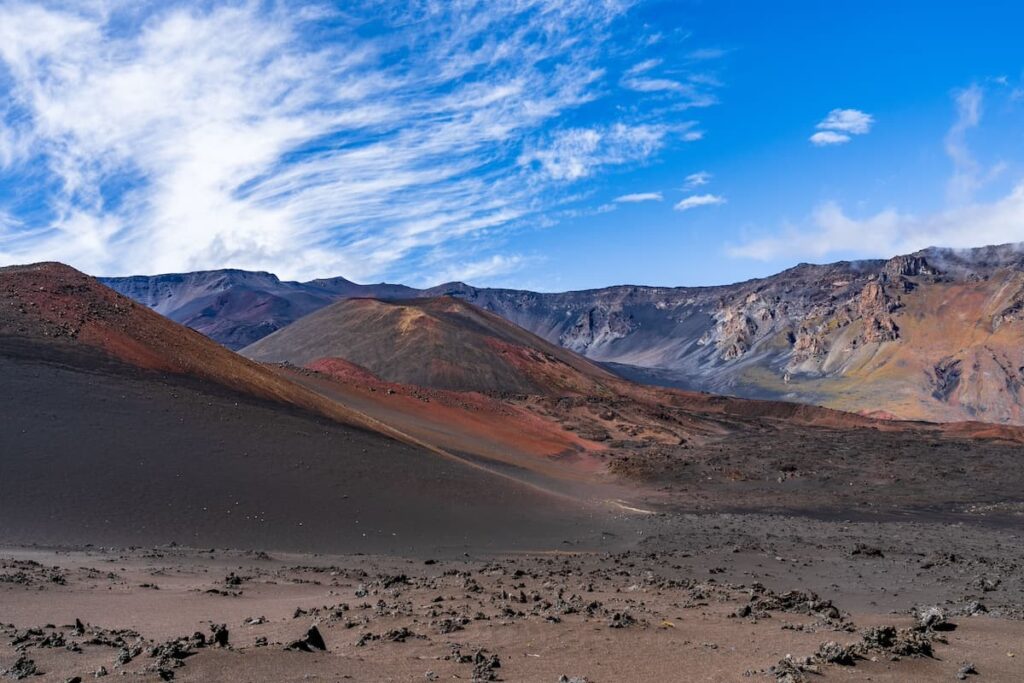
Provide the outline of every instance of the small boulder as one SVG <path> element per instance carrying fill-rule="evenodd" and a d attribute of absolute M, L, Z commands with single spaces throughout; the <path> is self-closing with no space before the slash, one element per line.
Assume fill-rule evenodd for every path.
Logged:
<path fill-rule="evenodd" d="M 326 651 L 327 647 L 322 635 L 315 624 L 306 633 L 303 638 L 293 641 L 286 646 L 286 650 L 291 650 L 305 652 L 311 652 L 314 650 Z"/>
<path fill-rule="evenodd" d="M 23 655 L 21 655 L 9 669 L 0 671 L 0 675 L 6 676 L 15 680 L 20 680 L 31 676 L 40 675 L 34 661 Z"/>
<path fill-rule="evenodd" d="M 828 641 L 820 645 L 818 650 L 815 655 L 815 658 L 826 663 L 850 666 L 855 665 L 856 655 L 856 651 L 854 647 L 850 646 L 843 646 L 833 641 Z"/>
<path fill-rule="evenodd" d="M 213 643 L 220 647 L 227 647 L 229 643 L 229 633 L 226 624 L 210 624 L 210 630 L 213 634 L 212 637 Z"/>
<path fill-rule="evenodd" d="M 944 611 L 938 607 L 930 607 L 918 612 L 918 628 L 927 631 L 941 631 L 954 630 L 956 627 L 952 623 L 948 622 Z"/>
<path fill-rule="evenodd" d="M 957 680 L 966 680 L 969 675 L 978 675 L 978 672 L 973 663 L 967 662 L 963 662 L 960 667 L 956 675 Z"/>

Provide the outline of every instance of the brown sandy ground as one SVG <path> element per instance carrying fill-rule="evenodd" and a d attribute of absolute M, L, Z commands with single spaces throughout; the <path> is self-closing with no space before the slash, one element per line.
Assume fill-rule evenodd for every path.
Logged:
<path fill-rule="evenodd" d="M 953 525 L 935 521 L 845 522 L 776 515 L 662 514 L 639 521 L 625 551 L 471 554 L 458 558 L 308 555 L 170 547 L 49 549 L 8 547 L 0 550 L 0 670 L 30 659 L 45 680 L 90 679 L 102 668 L 115 677 L 126 671 L 133 680 L 230 681 L 401 681 L 450 680 L 559 681 L 561 676 L 592 681 L 955 681 L 960 674 L 979 681 L 1020 681 L 1024 675 L 1024 568 L 1020 562 L 1021 526 Z M 322 636 L 326 650 L 285 649 L 314 626 Z M 196 645 L 193 632 L 210 641 L 215 623 L 227 626 L 228 647 Z M 937 607 L 949 625 L 922 629 L 920 616 Z M 176 657 L 165 644 L 182 636 Z"/>

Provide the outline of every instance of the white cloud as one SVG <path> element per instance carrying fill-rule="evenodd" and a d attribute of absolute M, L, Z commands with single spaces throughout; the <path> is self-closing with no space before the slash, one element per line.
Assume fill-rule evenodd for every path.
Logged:
<path fill-rule="evenodd" d="M 707 185 L 711 181 L 712 175 L 710 172 L 704 170 L 687 175 L 684 182 L 684 190 L 690 190 Z"/>
<path fill-rule="evenodd" d="M 816 127 L 819 131 L 810 136 L 809 140 L 817 146 L 844 144 L 850 141 L 852 135 L 862 135 L 869 132 L 874 122 L 873 116 L 857 109 L 833 109 Z"/>
<path fill-rule="evenodd" d="M 697 61 L 711 60 L 718 59 L 726 55 L 729 51 L 719 48 L 704 48 L 692 51 L 686 56 L 690 59 Z"/>
<path fill-rule="evenodd" d="M 675 80 L 664 78 L 631 78 L 623 80 L 623 85 L 629 89 L 641 92 L 647 92 L 670 91 L 682 93 L 693 93 L 693 89 Z"/>
<path fill-rule="evenodd" d="M 955 99 L 956 109 L 956 118 L 946 135 L 944 142 L 946 154 L 953 163 L 953 172 L 946 186 L 946 197 L 951 204 L 963 204 L 971 201 L 978 190 L 1007 170 L 1007 164 L 999 162 L 986 169 L 976 160 L 967 141 L 968 132 L 977 127 L 981 120 L 984 101 L 984 92 L 977 84 L 956 93 Z"/>
<path fill-rule="evenodd" d="M 985 245 L 1024 242 L 1024 181 L 1019 181 L 1004 197 L 988 202 L 973 201 L 974 191 L 1004 171 L 1006 164 L 996 164 L 986 171 L 975 159 L 966 142 L 966 133 L 980 124 L 984 94 L 980 87 L 973 85 L 954 94 L 956 117 L 944 140 L 945 148 L 955 168 L 947 187 L 950 198 L 950 208 L 923 216 L 888 208 L 862 217 L 852 217 L 836 202 L 824 202 L 801 225 L 787 225 L 777 233 L 751 239 L 726 249 L 731 256 L 768 261 L 779 259 L 827 259 L 834 256 L 886 257 L 913 252 L 931 246 L 969 248 Z"/>
<path fill-rule="evenodd" d="M 658 69 L 664 66 L 664 60 L 660 58 L 651 58 L 637 63 L 626 70 L 619 84 L 624 88 L 633 92 L 645 94 L 664 99 L 672 98 L 676 101 L 671 106 L 676 111 L 713 106 L 718 103 L 718 98 L 710 91 L 722 85 L 714 75 L 703 73 L 688 73 L 682 76 L 677 69 Z M 659 74 L 655 71 L 668 72 Z"/>
<path fill-rule="evenodd" d="M 980 165 L 975 159 L 967 145 L 966 136 L 968 131 L 978 126 L 982 117 L 983 92 L 979 86 L 973 85 L 957 93 L 955 98 L 957 119 L 949 130 L 944 141 L 946 151 L 954 164 L 954 172 L 947 185 L 947 196 L 952 203 L 961 203 L 970 199 L 982 183 Z"/>
<path fill-rule="evenodd" d="M 862 111 L 854 109 L 833 109 L 822 122 L 817 125 L 817 129 L 840 131 L 857 135 L 868 133 L 874 121 L 873 116 Z"/>
<path fill-rule="evenodd" d="M 469 282 L 474 282 L 510 273 L 520 269 L 525 263 L 525 258 L 518 254 L 506 255 L 497 254 L 484 259 L 456 265 L 440 272 L 436 277 L 438 283 L 444 283 L 456 281 Z"/>
<path fill-rule="evenodd" d="M 817 146 L 825 146 L 830 145 L 843 144 L 850 141 L 851 137 L 845 134 L 828 131 L 820 131 L 810 136 L 809 140 Z"/>
<path fill-rule="evenodd" d="M 567 181 L 576 180 L 590 176 L 603 166 L 644 161 L 664 146 L 666 138 L 672 129 L 662 125 L 634 125 L 616 124 L 607 128 L 585 128 L 564 130 L 556 134 L 547 146 L 525 152 L 520 158 L 520 164 L 527 166 L 537 164 L 551 179 Z"/>
<path fill-rule="evenodd" d="M 648 193 L 638 193 L 628 194 L 617 197 L 614 201 L 618 203 L 637 203 L 653 201 L 662 201 L 663 199 L 662 193 L 658 192 L 652 192 Z"/>
<path fill-rule="evenodd" d="M 638 63 L 631 67 L 626 71 L 627 75 L 637 75 L 648 71 L 662 64 L 663 60 L 659 58 L 651 58 Z"/>
<path fill-rule="evenodd" d="M 458 263 L 460 240 L 470 242 L 530 219 L 539 221 L 564 182 L 586 178 L 610 166 L 645 162 L 674 140 L 700 139 L 696 124 L 665 125 L 636 104 L 624 122 L 614 110 L 588 127 L 549 133 L 562 115 L 606 93 L 603 66 L 611 24 L 629 8 L 629 0 L 498 0 L 453 8 L 446 3 L 355 4 L 342 12 L 304 12 L 288 3 L 170 3 L 149 13 L 119 3 L 0 3 L 0 98 L 0 182 L 24 182 L 30 170 L 52 216 L 44 223 L 8 222 L 0 244 L 0 261 L 59 259 L 100 275 L 230 266 L 272 270 L 290 278 L 342 273 L 358 279 L 405 275 L 427 262 L 439 273 L 447 266 L 428 257 L 445 246 Z M 367 39 L 362 12 L 370 12 L 380 33 Z M 509 266 L 509 256 L 490 267 Z"/>
<path fill-rule="evenodd" d="M 674 206 L 675 210 L 681 211 L 685 211 L 699 207 L 705 206 L 718 205 L 726 203 L 726 199 L 722 196 L 711 194 L 704 194 L 700 195 L 692 195 L 683 199 Z"/>
<path fill-rule="evenodd" d="M 848 216 L 838 204 L 830 201 L 818 207 L 811 217 L 809 226 L 803 229 L 791 227 L 776 235 L 754 240 L 728 249 L 729 255 L 766 261 L 781 258 L 792 260 L 804 258 L 823 259 L 835 254 L 856 254 L 861 256 L 886 258 L 898 254 L 910 253 L 929 246 L 960 248 L 1024 241 L 1024 182 L 1002 198 L 992 203 L 973 204 L 925 216 L 917 216 L 889 209 L 859 219 Z"/>

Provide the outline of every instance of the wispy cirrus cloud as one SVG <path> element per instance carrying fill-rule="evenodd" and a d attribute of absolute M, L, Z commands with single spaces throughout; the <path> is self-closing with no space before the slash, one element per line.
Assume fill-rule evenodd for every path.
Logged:
<path fill-rule="evenodd" d="M 547 142 L 525 152 L 518 159 L 523 167 L 536 167 L 553 180 L 570 181 L 588 177 L 604 166 L 626 164 L 645 160 L 664 146 L 672 135 L 680 135 L 684 140 L 694 132 L 695 121 L 675 126 L 648 124 L 631 125 L 619 124 L 603 128 L 599 127 L 571 129 L 560 131 Z"/>
<path fill-rule="evenodd" d="M 457 281 L 476 281 L 482 279 L 488 279 L 514 272 L 519 269 L 527 259 L 518 254 L 495 254 L 483 259 L 452 265 L 436 274 L 436 282 L 428 284 L 443 283 Z"/>
<path fill-rule="evenodd" d="M 635 76 L 649 71 L 661 65 L 664 60 L 660 58 L 650 58 L 638 63 L 627 69 L 626 74 L 628 76 Z"/>
<path fill-rule="evenodd" d="M 651 58 L 635 63 L 625 71 L 619 83 L 624 88 L 638 93 L 658 95 L 675 98 L 672 109 L 679 111 L 686 109 L 708 107 L 717 103 L 718 99 L 714 92 L 721 84 L 715 74 L 690 68 L 684 65 L 688 62 L 711 60 L 723 56 L 725 51 L 710 50 L 706 51 L 699 50 L 680 57 L 678 60 L 667 60 L 663 58 Z"/>
<path fill-rule="evenodd" d="M 954 170 L 947 184 L 947 199 L 954 205 L 961 204 L 971 201 L 975 193 L 985 185 L 1001 175 L 1007 168 L 1006 163 L 1000 161 L 985 169 L 975 157 L 967 142 L 967 133 L 977 127 L 982 119 L 984 99 L 984 91 L 979 85 L 973 84 L 954 95 L 956 110 L 956 119 L 948 131 L 944 140 L 945 151 L 954 164 Z"/>
<path fill-rule="evenodd" d="M 11 217 L 0 235 L 0 262 L 61 259 L 94 273 L 155 272 L 231 266 L 273 270 L 289 278 L 342 273 L 360 279 L 454 272 L 437 254 L 459 264 L 464 242 L 476 253 L 481 239 L 542 218 L 568 185 L 611 167 L 642 163 L 670 145 L 701 137 L 696 122 L 668 123 L 637 100 L 627 116 L 612 107 L 584 126 L 566 121 L 571 112 L 606 95 L 608 53 L 636 65 L 645 55 L 614 49 L 611 27 L 629 10 L 630 0 L 528 0 L 462 3 L 350 3 L 340 12 L 330 5 L 190 2 L 135 4 L 42 1 L 0 5 L 0 176 L 0 209 Z M 491 255 L 479 258 L 481 274 L 517 265 L 515 259 Z"/>
<path fill-rule="evenodd" d="M 699 48 L 688 53 L 687 57 L 692 60 L 699 61 L 705 61 L 719 59 L 723 57 L 729 53 L 729 50 L 722 48 Z"/>
<path fill-rule="evenodd" d="M 711 173 L 707 171 L 700 171 L 687 175 L 684 181 L 684 190 L 690 190 L 707 185 L 713 177 Z"/>
<path fill-rule="evenodd" d="M 678 202 L 674 207 L 676 211 L 688 211 L 699 207 L 719 205 L 726 203 L 726 199 L 722 196 L 708 193 L 710 194 L 692 195 L 687 197 Z"/>
<path fill-rule="evenodd" d="M 613 199 L 617 203 L 639 203 L 655 201 L 655 202 L 664 200 L 661 192 L 649 192 L 647 193 L 637 193 L 622 195 Z"/>

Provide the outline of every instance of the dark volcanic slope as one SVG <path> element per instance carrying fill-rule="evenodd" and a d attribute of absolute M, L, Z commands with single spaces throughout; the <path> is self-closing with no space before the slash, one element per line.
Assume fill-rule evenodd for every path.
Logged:
<path fill-rule="evenodd" d="M 268 404 L 259 404 L 172 376 L 154 379 L 95 365 L 95 357 L 65 354 L 59 364 L 0 356 L 0 411 L 5 421 L 0 433 L 0 544 L 151 545 L 174 541 L 188 546 L 298 550 L 312 552 L 431 552 L 438 548 L 483 550 L 562 547 L 562 540 L 590 542 L 619 523 L 523 485 L 380 436 Z"/>
<path fill-rule="evenodd" d="M 612 375 L 578 355 L 543 340 L 500 317 L 450 297 L 385 302 L 373 299 L 352 299 L 339 302 L 306 317 L 242 350 L 248 358 L 269 362 L 287 362 L 303 366 L 325 358 L 341 358 L 357 364 L 390 381 L 444 389 L 546 394 L 558 391 L 599 391 L 601 382 L 614 379 Z"/>
<path fill-rule="evenodd" d="M 349 425 L 362 423 L 363 416 L 308 390 L 119 295 L 60 263 L 0 269 L 0 415 L 0 543 L 48 543 L 149 544 L 176 541 L 193 545 L 347 551 L 473 546 L 477 548 L 556 547 L 565 539 L 591 537 L 606 520 L 603 514 L 592 525 L 590 509 L 518 482 Z"/>

